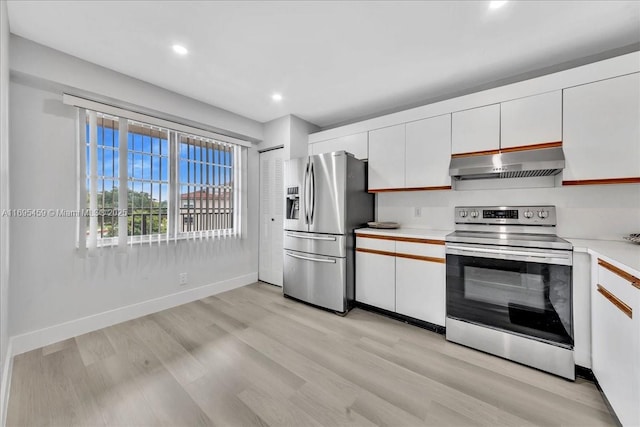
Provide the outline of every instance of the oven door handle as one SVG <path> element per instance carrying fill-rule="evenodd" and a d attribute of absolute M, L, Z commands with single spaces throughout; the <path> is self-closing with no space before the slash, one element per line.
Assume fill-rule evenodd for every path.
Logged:
<path fill-rule="evenodd" d="M 446 250 L 453 250 L 457 253 L 466 254 L 488 254 L 503 255 L 515 260 L 524 260 L 524 258 L 533 258 L 550 263 L 560 263 L 565 264 L 571 261 L 571 253 L 563 254 L 553 253 L 552 255 L 539 252 L 533 252 L 520 250 L 500 249 L 476 248 L 472 248 L 454 245 L 447 245 Z"/>

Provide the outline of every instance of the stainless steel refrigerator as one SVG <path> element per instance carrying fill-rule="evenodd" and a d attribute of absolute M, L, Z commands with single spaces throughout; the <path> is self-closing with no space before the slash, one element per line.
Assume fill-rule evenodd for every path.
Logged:
<path fill-rule="evenodd" d="M 287 296 L 340 313 L 345 313 L 353 306 L 355 287 L 354 248 L 355 244 L 354 229 L 361 227 L 374 219 L 374 196 L 367 193 L 367 164 L 349 153 L 340 151 L 285 161 L 285 206 L 284 235 L 284 271 L 283 292 Z"/>

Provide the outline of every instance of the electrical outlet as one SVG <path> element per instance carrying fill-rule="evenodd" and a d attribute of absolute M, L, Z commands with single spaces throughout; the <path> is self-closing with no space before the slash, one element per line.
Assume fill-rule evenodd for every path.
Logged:
<path fill-rule="evenodd" d="M 182 286 L 187 285 L 188 281 L 188 273 L 184 272 L 186 273 L 180 273 L 179 276 L 179 285 Z"/>
<path fill-rule="evenodd" d="M 419 207 L 415 207 L 414 213 L 414 217 L 421 217 L 421 208 Z"/>

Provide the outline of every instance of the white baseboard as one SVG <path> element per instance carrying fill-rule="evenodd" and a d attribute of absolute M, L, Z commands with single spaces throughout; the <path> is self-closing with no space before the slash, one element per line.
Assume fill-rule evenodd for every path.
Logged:
<path fill-rule="evenodd" d="M 11 380 L 13 363 L 13 349 L 12 340 L 10 337 L 7 347 L 4 364 L 2 367 L 2 379 L 0 383 L 0 425 L 5 427 L 7 414 Z"/>
<path fill-rule="evenodd" d="M 11 337 L 12 348 L 13 352 L 8 354 L 7 358 L 11 360 L 13 356 L 80 335 L 163 310 L 253 283 L 258 280 L 258 273 L 254 272 L 249 274 L 183 291 L 142 302 L 126 306 L 29 332 Z"/>

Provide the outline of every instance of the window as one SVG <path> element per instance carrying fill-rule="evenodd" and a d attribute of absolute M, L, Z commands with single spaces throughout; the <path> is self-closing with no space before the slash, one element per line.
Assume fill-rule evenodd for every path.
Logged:
<path fill-rule="evenodd" d="M 128 235 L 135 239 L 151 235 L 165 235 L 168 230 L 169 164 L 169 133 L 167 129 L 157 128 L 140 123 L 129 121 L 128 128 L 127 148 L 128 158 L 127 167 L 128 171 L 127 220 L 127 229 Z"/>
<path fill-rule="evenodd" d="M 240 227 L 239 212 L 239 175 L 241 152 L 239 145 L 91 110 L 80 110 L 84 116 L 84 126 L 81 137 L 85 155 L 81 162 L 83 186 L 80 196 L 80 207 L 90 213 L 80 217 L 81 231 L 80 236 L 91 247 L 140 242 L 149 242 L 183 238 L 225 236 L 238 236 Z"/>
<path fill-rule="evenodd" d="M 182 218 L 182 232 L 188 232 L 215 229 L 228 229 L 233 227 L 233 175 L 232 171 L 233 155 L 231 147 L 209 140 L 186 135 L 180 135 L 178 160 L 181 207 L 180 214 Z"/>

